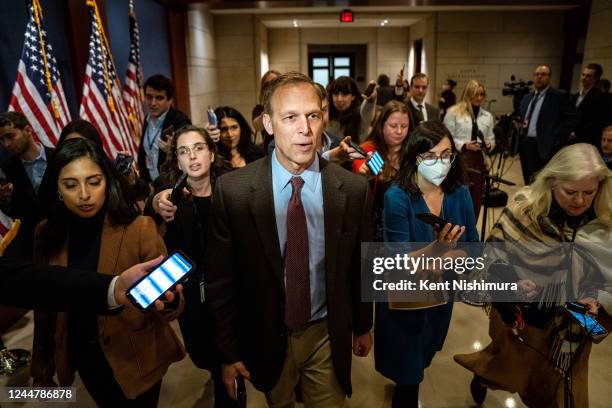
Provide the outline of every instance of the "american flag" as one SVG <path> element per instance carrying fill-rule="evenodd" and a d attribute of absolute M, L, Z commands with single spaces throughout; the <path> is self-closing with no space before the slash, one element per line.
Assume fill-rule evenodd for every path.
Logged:
<path fill-rule="evenodd" d="M 24 44 L 21 58 L 18 65 L 17 78 L 13 90 L 9 110 L 21 112 L 26 116 L 40 142 L 50 147 L 56 144 L 62 129 L 70 120 L 70 116 L 61 82 L 56 59 L 53 55 L 53 46 L 48 42 L 46 32 L 43 27 L 43 19 L 42 10 L 38 0 L 28 2 L 30 15 L 26 28 Z"/>
<path fill-rule="evenodd" d="M 89 45 L 89 56 L 86 68 L 84 85 L 80 111 L 81 118 L 90 121 L 98 130 L 102 139 L 105 150 L 111 158 L 115 158 L 118 152 L 126 151 L 135 156 L 137 149 L 132 127 L 130 125 L 128 114 L 121 95 L 121 86 L 119 82 L 108 43 L 100 19 L 95 0 L 87 0 L 91 19 L 91 31 Z"/>
<path fill-rule="evenodd" d="M 130 41 L 130 51 L 126 76 L 123 89 L 123 97 L 131 124 L 134 130 L 134 134 L 137 139 L 141 137 L 144 114 L 143 109 L 142 78 L 142 69 L 140 63 L 139 31 L 137 23 L 133 0 L 130 0 L 129 7 Z"/>

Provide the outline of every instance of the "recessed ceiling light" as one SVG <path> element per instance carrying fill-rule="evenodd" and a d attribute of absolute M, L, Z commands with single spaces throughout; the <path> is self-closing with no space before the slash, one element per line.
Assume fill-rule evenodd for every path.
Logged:
<path fill-rule="evenodd" d="M 297 28 L 298 26 L 299 28 L 299 24 L 297 19 L 294 19 L 293 22 L 293 26 Z"/>

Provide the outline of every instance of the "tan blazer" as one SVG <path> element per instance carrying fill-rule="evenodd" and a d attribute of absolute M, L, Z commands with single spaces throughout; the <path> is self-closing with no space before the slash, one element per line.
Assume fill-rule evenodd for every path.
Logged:
<path fill-rule="evenodd" d="M 143 313 L 132 306 L 126 306 L 119 314 L 108 316 L 98 316 L 98 336 L 100 345 L 117 381 L 127 398 L 135 398 L 147 390 L 162 379 L 171 363 L 181 360 L 185 355 L 182 345 L 168 322 L 178 317 L 184 306 L 184 302 L 181 296 L 179 307 L 174 311 L 163 313 L 152 311 Z M 138 216 L 129 226 L 111 226 L 106 218 L 103 226 L 98 267 L 98 272 L 105 274 L 116 275 L 133 265 L 156 257 L 167 252 L 163 241 L 157 232 L 155 224 L 150 217 Z M 67 342 L 67 324 L 66 313 L 49 313 L 36 311 L 32 363 L 32 375 L 36 381 L 49 383 L 56 371 L 60 386 L 69 386 L 73 383 L 75 369 L 69 365 Z M 35 258 L 48 264 L 66 266 L 68 258 L 67 243 L 62 250 L 48 259 L 41 259 L 40 252 L 35 249 Z M 36 236 L 45 222 L 44 220 L 37 228 Z"/>

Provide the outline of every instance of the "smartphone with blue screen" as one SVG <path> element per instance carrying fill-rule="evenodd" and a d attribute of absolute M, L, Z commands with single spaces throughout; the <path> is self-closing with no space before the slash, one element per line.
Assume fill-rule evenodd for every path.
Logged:
<path fill-rule="evenodd" d="M 583 312 L 577 307 L 575 303 L 565 304 L 564 309 L 574 321 L 580 325 L 593 340 L 597 340 L 606 336 L 608 333 L 604 327 L 598 322 L 594 316 L 585 311 Z"/>
<path fill-rule="evenodd" d="M 375 176 L 379 174 L 382 169 L 384 165 L 384 162 L 381 155 L 380 155 L 377 150 L 372 156 L 368 159 L 367 164 L 370 169 Z"/>
<path fill-rule="evenodd" d="M 156 268 L 133 284 L 126 292 L 127 297 L 136 307 L 142 311 L 148 310 L 153 305 L 155 301 L 161 298 L 165 292 L 172 289 L 179 283 L 185 280 L 190 272 L 194 269 L 195 265 L 183 252 L 176 251 L 160 263 Z"/>

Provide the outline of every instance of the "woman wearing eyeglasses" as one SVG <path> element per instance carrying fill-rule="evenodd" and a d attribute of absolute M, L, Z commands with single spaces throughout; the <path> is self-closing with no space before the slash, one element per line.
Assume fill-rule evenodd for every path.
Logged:
<path fill-rule="evenodd" d="M 461 182 L 462 167 L 451 133 L 440 123 L 427 121 L 422 123 L 411 133 L 398 175 L 394 183 L 387 191 L 384 198 L 383 225 L 385 242 L 399 242 L 428 243 L 416 252 L 430 256 L 449 256 L 458 241 L 478 241 L 472 203 L 468 190 Z M 392 404 L 394 408 L 418 407 L 418 396 L 419 384 L 423 381 L 425 368 L 429 366 L 436 352 L 442 348 L 449 326 L 452 310 L 452 302 L 405 302 L 403 303 L 377 303 L 375 323 L 375 365 L 378 372 L 396 383 Z M 431 213 L 448 220 L 449 224 L 436 229 L 415 217 L 420 213 Z"/>
<path fill-rule="evenodd" d="M 164 240 L 169 252 L 179 249 L 195 262 L 197 268 L 184 285 L 185 308 L 179 319 L 181 329 L 186 349 L 195 365 L 200 368 L 210 371 L 215 386 L 215 407 L 233 407 L 221 378 L 221 365 L 216 356 L 212 332 L 213 328 L 212 319 L 203 295 L 204 293 L 206 241 L 213 186 L 221 158 L 216 153 L 216 145 L 204 129 L 193 126 L 187 126 L 177 131 L 172 141 L 171 150 L 174 154 L 169 155 L 161 170 L 160 180 L 162 185 L 173 186 L 183 173 L 187 175 L 184 184 L 178 187 L 182 192 L 172 203 L 172 188 L 160 190 L 148 203 L 144 211 L 152 214 L 157 220 L 164 219 L 166 229 Z"/>
<path fill-rule="evenodd" d="M 471 79 L 466 85 L 459 102 L 455 105 L 448 109 L 443 122 L 453 136 L 456 148 L 461 154 L 466 170 L 466 180 L 470 186 L 470 192 L 473 203 L 475 218 L 478 219 L 479 213 L 483 198 L 484 188 L 484 179 L 481 174 L 468 170 L 472 169 L 482 173 L 486 169 L 483 153 L 491 151 L 495 145 L 495 136 L 493 131 L 495 124 L 494 116 L 482 107 L 486 96 L 486 89 L 483 83 Z"/>

